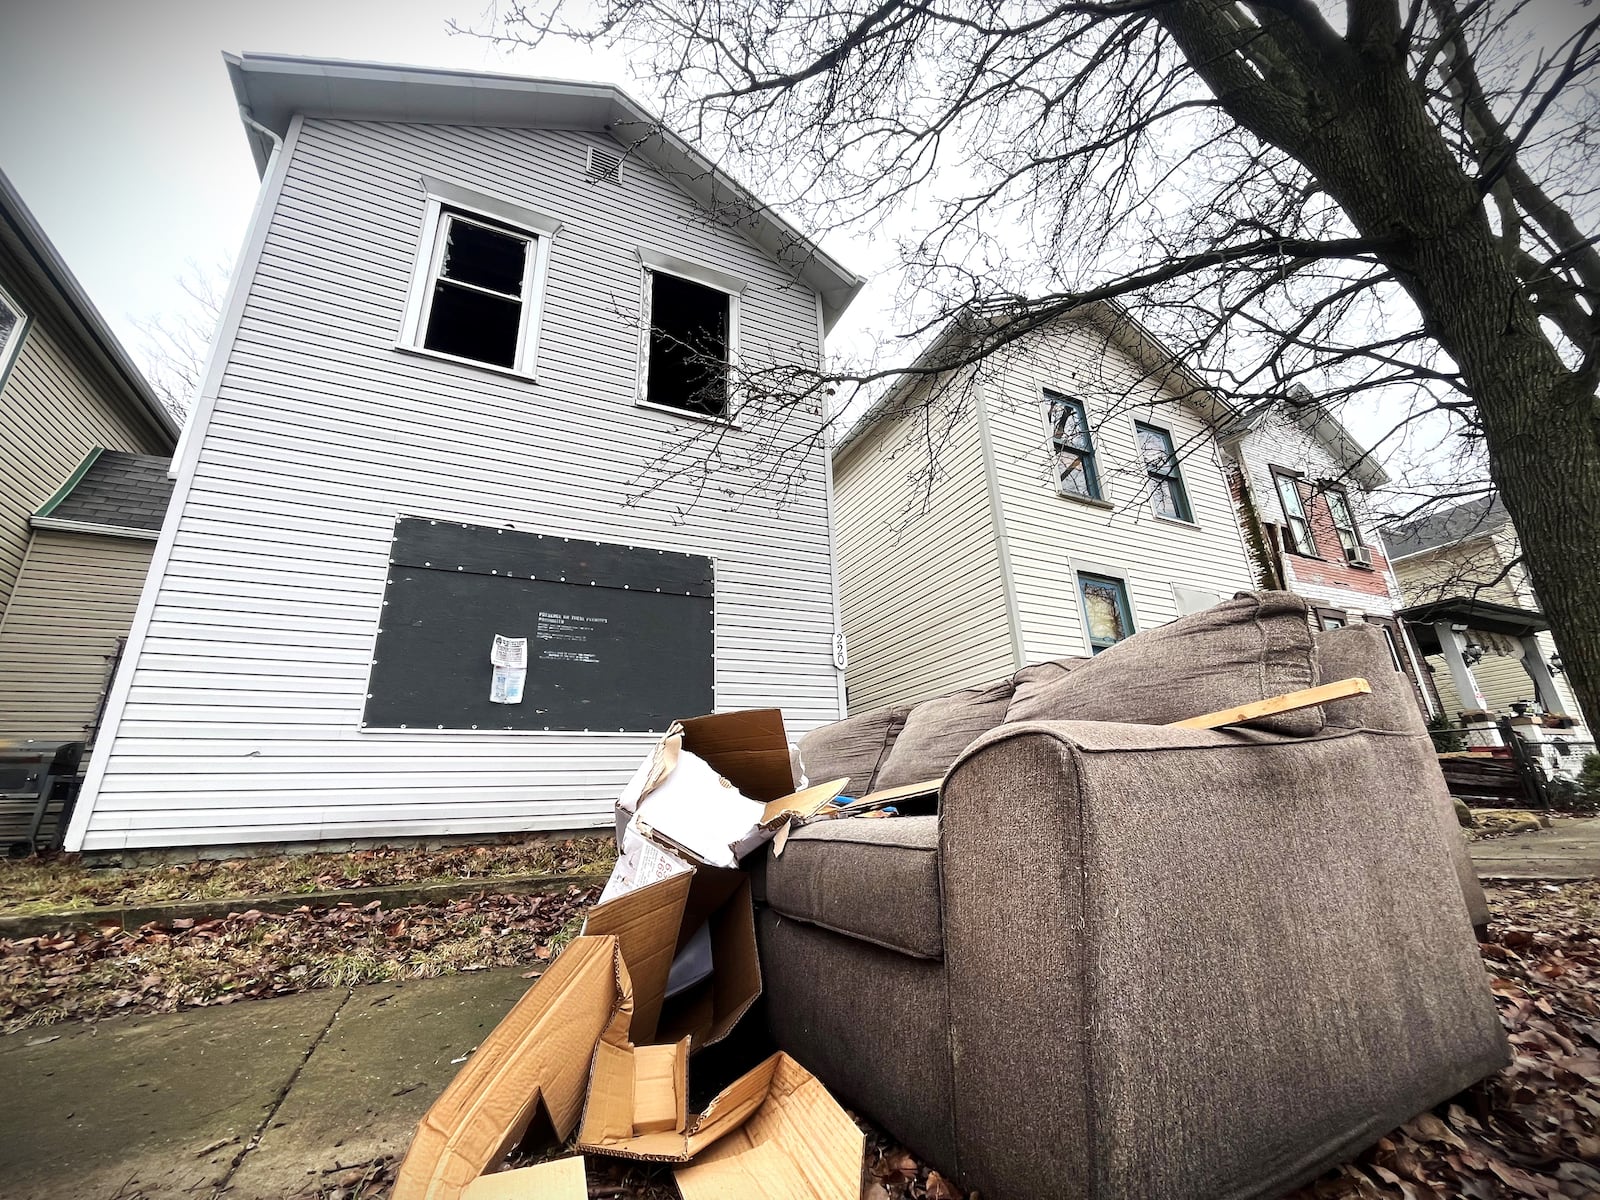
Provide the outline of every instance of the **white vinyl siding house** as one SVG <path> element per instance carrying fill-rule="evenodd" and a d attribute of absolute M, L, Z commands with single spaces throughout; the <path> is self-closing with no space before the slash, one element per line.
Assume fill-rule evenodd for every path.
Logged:
<path fill-rule="evenodd" d="M 282 131 L 195 422 L 179 455 L 175 497 L 70 842 L 77 849 L 327 840 L 587 827 L 609 821 L 614 798 L 654 738 L 644 730 L 364 728 L 400 518 L 708 558 L 714 574 L 714 707 L 779 707 L 797 733 L 839 716 L 844 688 L 832 656 L 836 621 L 826 451 L 781 504 L 736 502 L 688 473 L 662 477 L 659 463 L 698 423 L 638 404 L 641 295 L 649 257 L 670 252 L 745 283 L 739 315 L 743 345 L 775 361 L 817 362 L 823 330 L 860 284 L 816 253 L 838 288 L 831 295 L 745 234 L 716 220 L 658 163 L 636 148 L 614 184 L 587 178 L 591 156 L 623 154 L 601 118 L 624 99 L 611 88 L 251 56 L 232 63 L 236 86 L 260 120 Z M 521 314 L 513 363 L 481 365 L 417 351 L 425 327 L 416 286 L 438 285 L 441 217 L 455 210 L 525 231 L 535 264 L 521 277 L 518 302 L 539 307 Z M 348 111 L 309 116 L 295 105 L 299 95 L 323 97 L 319 113 L 348 96 Z M 751 447 L 768 433 L 755 418 L 726 432 Z M 374 119 L 385 104 L 407 119 Z M 643 685 L 652 666 L 633 664 Z"/>
<path fill-rule="evenodd" d="M 1085 578 L 1100 596 L 1124 595 L 1132 631 L 1160 624 L 1253 586 L 1248 557 L 1208 414 L 1180 386 L 1163 384 L 1150 348 L 1128 348 L 1134 335 L 1109 314 L 1093 311 L 1038 330 L 945 389 L 931 428 L 951 431 L 928 472 L 929 424 L 915 395 L 891 395 L 852 429 L 835 453 L 842 601 L 849 652 L 848 679 L 851 711 L 988 682 L 1029 663 L 1092 652 L 1092 636 L 1082 599 Z M 1168 517 L 1139 436 L 1141 425 L 1170 437 L 1188 520 Z M 1063 397 L 1083 406 L 1087 430 L 1062 429 L 1057 422 Z M 1092 452 L 1094 491 L 1089 495 L 1081 460 Z"/>

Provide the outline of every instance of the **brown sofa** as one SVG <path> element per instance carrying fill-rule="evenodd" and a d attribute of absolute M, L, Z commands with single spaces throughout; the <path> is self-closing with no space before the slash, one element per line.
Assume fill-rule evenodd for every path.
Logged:
<path fill-rule="evenodd" d="M 929 1162 L 993 1200 L 1276 1197 L 1509 1061 L 1461 893 L 1482 905 L 1439 772 L 1416 705 L 1375 627 L 1358 626 L 1312 635 L 1297 597 L 1260 592 L 1136 637 L 1087 662 L 1064 662 L 906 711 L 870 713 L 809 734 L 800 747 L 812 779 L 852 775 L 855 793 L 896 781 L 895 747 L 911 734 L 898 768 L 925 771 L 941 745 L 965 738 L 944 781 L 938 815 L 820 822 L 799 830 L 766 866 L 758 925 L 771 1033 L 837 1093 Z M 1352 674 L 1369 678 L 1373 693 L 1252 728 L 1189 732 L 1156 724 Z"/>

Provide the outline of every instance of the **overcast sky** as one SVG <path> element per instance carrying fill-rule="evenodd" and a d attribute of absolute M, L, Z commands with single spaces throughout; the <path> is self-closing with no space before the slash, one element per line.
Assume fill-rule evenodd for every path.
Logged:
<path fill-rule="evenodd" d="M 266 0 L 0 0 L 0 164 L 114 330 L 137 355 L 141 339 L 133 320 L 173 310 L 186 303 L 175 281 L 191 260 L 205 268 L 236 255 L 259 183 L 221 58 L 223 51 L 267 51 L 627 82 L 619 65 L 572 48 L 508 58 L 478 39 L 446 33 L 448 17 L 470 25 L 482 14 L 482 0 Z"/>

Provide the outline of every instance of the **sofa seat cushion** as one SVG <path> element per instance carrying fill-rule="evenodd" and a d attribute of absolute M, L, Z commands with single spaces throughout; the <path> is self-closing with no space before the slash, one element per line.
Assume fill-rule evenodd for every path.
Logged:
<path fill-rule="evenodd" d="M 922 702 L 911 709 L 887 759 L 879 769 L 873 790 L 897 787 L 942 777 L 955 760 L 976 738 L 1005 722 L 1013 694 L 1013 684 L 1009 678 L 981 687 L 967 689 Z"/>
<path fill-rule="evenodd" d="M 875 789 L 875 777 L 901 732 L 910 709 L 905 706 L 880 708 L 819 727 L 804 735 L 799 742 L 802 763 L 809 782 L 817 784 L 843 778 L 849 780 L 843 794 L 858 798 Z"/>
<path fill-rule="evenodd" d="M 780 857 L 768 857 L 765 873 L 765 901 L 776 913 L 915 957 L 937 961 L 943 954 L 938 858 L 938 817 L 920 817 L 856 818 L 817 822 L 794 832 Z"/>
<path fill-rule="evenodd" d="M 1290 592 L 1246 592 L 1211 608 L 1141 632 L 1025 693 L 1021 687 L 1007 714 L 1008 724 L 1023 720 L 1086 720 L 1160 725 L 1314 686 L 1319 680 L 1307 602 Z M 1309 736 L 1324 729 L 1324 712 L 1319 706 L 1257 719 L 1247 724 L 1282 734 Z"/>

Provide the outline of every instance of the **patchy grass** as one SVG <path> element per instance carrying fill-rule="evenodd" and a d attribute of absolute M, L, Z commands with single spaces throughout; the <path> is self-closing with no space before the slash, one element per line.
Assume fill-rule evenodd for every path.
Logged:
<path fill-rule="evenodd" d="M 607 836 L 555 839 L 534 836 L 513 842 L 439 849 L 405 848 L 269 856 L 131 868 L 89 867 L 76 855 L 56 855 L 24 860 L 0 860 L 0 915 L 28 915 L 46 912 L 67 912 L 105 906 L 137 906 L 189 900 L 234 899 L 404 884 L 486 880 L 532 874 L 608 872 L 615 858 L 614 842 Z"/>
<path fill-rule="evenodd" d="M 106 929 L 0 942 L 0 1032 L 8 1033 L 65 1020 L 98 1018 L 121 1012 L 167 1012 L 316 989 L 422 978 L 491 967 L 529 966 L 546 961 L 575 934 L 599 887 L 574 884 L 564 892 L 532 895 L 481 895 L 448 903 L 384 909 L 375 902 L 366 906 L 305 907 L 288 914 L 266 914 L 252 910 L 205 922 L 184 920 L 132 930 Z"/>

